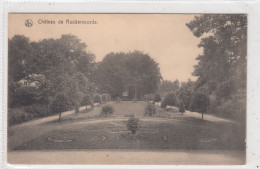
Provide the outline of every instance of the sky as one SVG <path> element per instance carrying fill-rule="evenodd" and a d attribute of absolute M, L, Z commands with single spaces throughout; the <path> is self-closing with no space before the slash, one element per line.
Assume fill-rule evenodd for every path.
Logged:
<path fill-rule="evenodd" d="M 159 64 L 161 73 L 164 80 L 169 80 L 173 81 L 177 79 L 183 82 L 189 79 L 196 80 L 196 77 L 192 76 L 193 66 L 197 64 L 196 58 L 203 50 L 197 47 L 201 39 L 195 37 L 185 24 L 194 19 L 194 15 L 190 14 L 9 14 L 8 23 L 8 38 L 11 38 L 15 35 L 23 35 L 27 37 L 32 41 L 37 41 L 50 38 L 60 38 L 62 34 L 71 34 L 76 36 L 87 44 L 87 50 L 95 54 L 97 62 L 102 61 L 106 54 L 113 52 L 125 52 L 137 50 L 147 53 Z M 87 24 L 67 24 L 67 20 L 72 21 L 76 20 L 81 21 L 88 21 Z M 34 24 L 30 27 L 26 27 L 25 22 L 29 18 Z M 63 20 L 63 24 L 59 22 Z"/>

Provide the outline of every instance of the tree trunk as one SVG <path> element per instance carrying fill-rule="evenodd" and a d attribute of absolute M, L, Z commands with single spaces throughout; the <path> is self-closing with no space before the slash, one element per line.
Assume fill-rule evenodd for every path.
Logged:
<path fill-rule="evenodd" d="M 61 111 L 59 114 L 59 122 L 61 122 Z"/>

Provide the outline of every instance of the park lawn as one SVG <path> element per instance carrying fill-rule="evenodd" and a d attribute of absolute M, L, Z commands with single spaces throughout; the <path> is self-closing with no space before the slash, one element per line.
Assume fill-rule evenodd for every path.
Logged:
<path fill-rule="evenodd" d="M 245 132 L 241 126 L 230 123 L 223 123 L 203 122 L 196 120 L 184 120 L 150 117 L 152 118 L 143 117 L 143 111 L 146 104 L 145 102 L 139 102 L 135 103 L 131 102 L 123 102 L 119 103 L 111 103 L 115 108 L 115 112 L 113 117 L 106 118 L 86 119 L 82 118 L 71 120 L 66 120 L 60 123 L 55 122 L 42 124 L 41 128 L 43 128 L 47 125 L 53 129 L 32 140 L 27 141 L 22 144 L 16 146 L 11 150 L 36 150 L 67 149 L 141 149 L 145 150 L 162 149 L 236 149 L 245 150 Z M 142 128 L 136 134 L 136 139 L 130 139 L 131 133 L 126 128 L 127 116 L 132 114 L 136 115 L 135 116 L 140 118 Z M 99 114 L 100 107 L 93 112 L 92 112 L 82 113 L 87 117 L 88 113 L 92 116 Z M 164 114 L 169 114 L 169 112 L 164 112 L 160 109 L 159 113 Z M 58 128 L 57 126 L 63 126 Z"/>
<path fill-rule="evenodd" d="M 128 101 L 121 101 L 120 103 L 116 102 L 110 102 L 100 105 L 92 110 L 89 109 L 81 111 L 81 113 L 76 114 L 72 114 L 65 116 L 62 117 L 63 122 L 66 122 L 90 119 L 98 119 L 103 117 L 101 116 L 100 115 L 102 106 L 107 105 L 109 105 L 113 106 L 114 110 L 114 112 L 112 116 L 108 118 L 116 118 L 129 117 L 133 115 L 138 118 L 142 118 L 144 117 L 144 113 L 145 107 L 148 103 L 143 101 L 136 102 Z M 167 112 L 160 107 L 156 105 L 157 113 L 156 117 L 162 117 L 166 118 L 170 116 L 169 112 Z M 58 120 L 59 119 L 55 120 L 58 121 Z"/>

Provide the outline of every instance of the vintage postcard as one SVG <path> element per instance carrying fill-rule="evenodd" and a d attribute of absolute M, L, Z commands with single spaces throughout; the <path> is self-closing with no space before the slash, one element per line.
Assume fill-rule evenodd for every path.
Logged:
<path fill-rule="evenodd" d="M 8 122 L 8 159 L 10 163 L 30 162 L 24 155 L 14 158 L 13 153 L 25 151 L 47 156 L 49 152 L 69 151 L 69 154 L 84 150 L 95 151 L 106 150 L 105 160 L 84 161 L 88 164 L 101 164 L 110 163 L 110 151 L 125 151 L 138 152 L 149 151 L 161 162 L 159 152 L 166 151 L 170 154 L 179 154 L 178 158 L 198 152 L 201 153 L 202 159 L 181 164 L 245 164 L 246 75 L 247 59 L 247 14 L 203 14 L 199 15 L 189 14 L 24 14 L 10 13 L 8 17 Z M 122 160 L 122 164 L 157 164 L 152 161 L 141 161 L 130 153 L 131 161 Z M 31 162 L 40 164 L 45 162 L 52 163 L 57 160 L 43 161 L 39 158 Z M 207 160 L 203 159 L 203 154 L 217 153 Z M 169 158 L 167 164 L 175 164 Z M 117 162 L 112 156 L 112 161 L 120 163 L 120 158 Z"/>
<path fill-rule="evenodd" d="M 247 13 L 149 13 L 36 13 L 9 12 L 7 18 L 7 33 L 8 37 L 7 48 L 7 67 L 6 158 L 7 164 L 11 166 L 23 165 L 170 165 L 246 165 L 248 116 L 248 25 L 249 17 Z"/>

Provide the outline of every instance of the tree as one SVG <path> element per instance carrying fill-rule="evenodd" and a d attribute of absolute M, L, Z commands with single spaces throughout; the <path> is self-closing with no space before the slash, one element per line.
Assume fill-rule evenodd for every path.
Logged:
<path fill-rule="evenodd" d="M 19 35 L 15 35 L 13 38 L 8 40 L 8 75 L 9 79 L 15 82 L 19 81 L 20 80 L 25 77 L 28 73 L 29 68 L 31 63 L 30 64 L 31 58 L 29 40 L 29 38 Z"/>
<path fill-rule="evenodd" d="M 201 92 L 196 92 L 193 99 L 192 104 L 193 109 L 196 111 L 200 112 L 202 115 L 202 119 L 203 121 L 203 117 L 204 113 L 206 113 L 208 109 L 209 105 L 209 97 L 205 94 Z"/>
<path fill-rule="evenodd" d="M 159 67 L 157 63 L 147 54 L 145 54 L 139 51 L 133 51 L 135 52 L 121 53 L 111 53 L 105 56 L 105 58 L 97 65 L 96 76 L 97 77 L 96 82 L 99 86 L 100 92 L 109 93 L 113 97 L 120 97 L 125 89 L 130 89 L 130 97 L 135 98 L 142 98 L 144 94 L 154 93 L 157 89 L 161 78 Z"/>
<path fill-rule="evenodd" d="M 188 27 L 196 37 L 200 37 L 201 41 L 198 47 L 203 47 L 203 53 L 197 57 L 198 63 L 195 68 L 193 75 L 198 76 L 197 84 L 197 88 L 207 85 L 210 92 L 217 90 L 220 94 L 221 98 L 218 98 L 223 102 L 229 99 L 241 90 L 246 90 L 246 78 L 247 48 L 247 16 L 244 14 L 223 14 L 219 15 L 211 14 L 203 14 L 205 15 L 196 16 L 191 22 L 187 23 Z M 221 92 L 224 95 L 221 96 Z M 229 86 L 233 86 L 229 88 Z"/>
<path fill-rule="evenodd" d="M 59 123 L 61 120 L 61 116 L 62 112 L 66 111 L 67 109 L 68 111 L 69 105 L 69 100 L 67 95 L 66 97 L 66 95 L 62 93 L 58 93 L 55 97 L 53 102 L 51 104 L 51 108 L 53 112 L 59 113 Z"/>

